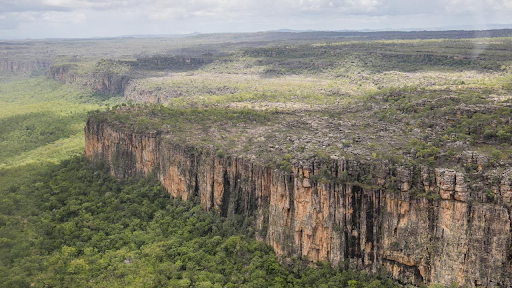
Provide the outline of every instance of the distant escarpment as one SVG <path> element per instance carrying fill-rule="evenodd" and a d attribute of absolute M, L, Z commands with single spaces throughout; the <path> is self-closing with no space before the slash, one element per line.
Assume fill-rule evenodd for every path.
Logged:
<path fill-rule="evenodd" d="M 48 76 L 54 80 L 67 84 L 76 84 L 83 88 L 91 89 L 97 93 L 106 94 L 122 94 L 129 79 L 126 71 L 121 67 L 120 71 L 115 71 L 115 66 L 110 66 L 106 63 L 103 65 L 99 65 L 90 71 L 77 71 L 76 65 L 70 64 L 51 66 L 48 71 Z"/>
<path fill-rule="evenodd" d="M 253 159 L 195 146 L 190 143 L 174 141 L 173 133 L 160 129 L 138 129 L 110 120 L 107 112 L 90 117 L 85 128 L 86 156 L 94 161 L 105 160 L 110 165 L 112 175 L 119 179 L 144 175 L 155 170 L 162 184 L 171 196 L 187 200 L 197 197 L 204 209 L 216 211 L 226 217 L 241 215 L 251 220 L 257 238 L 273 247 L 284 260 L 294 257 L 303 257 L 313 261 L 327 261 L 331 264 L 385 274 L 404 283 L 418 285 L 436 283 L 447 285 L 457 283 L 463 287 L 512 287 L 512 244 L 511 239 L 512 169 L 498 174 L 486 173 L 485 159 L 472 152 L 463 153 L 459 159 L 466 165 L 473 165 L 475 169 L 468 173 L 445 168 L 419 164 L 403 165 L 380 159 L 334 157 L 305 160 L 275 168 Z"/>
<path fill-rule="evenodd" d="M 0 60 L 0 71 L 8 72 L 23 73 L 29 73 L 37 71 L 46 71 L 50 66 L 50 60 L 25 60 L 11 59 L 5 58 Z"/>
<path fill-rule="evenodd" d="M 239 87 L 231 87 L 227 85 L 222 85 L 222 83 L 217 83 L 217 85 L 212 85 L 208 86 L 203 83 L 194 83 L 194 78 L 189 76 L 185 77 L 192 78 L 189 85 L 184 85 L 178 81 L 174 82 L 165 83 L 166 78 L 151 78 L 147 79 L 130 81 L 124 91 L 124 100 L 142 103 L 151 103 L 155 104 L 166 103 L 171 99 L 180 98 L 188 98 L 196 96 L 198 97 L 215 95 L 216 96 L 220 96 L 233 95 L 239 91 Z M 195 85 L 201 87 L 199 88 L 190 86 Z"/>
<path fill-rule="evenodd" d="M 179 97 L 184 96 L 178 91 L 166 91 L 160 87 L 156 87 L 152 89 L 145 88 L 137 81 L 130 81 L 127 86 L 124 92 L 124 96 L 127 101 L 141 102 L 145 102 L 157 104 L 164 103 L 170 98 Z"/>
<path fill-rule="evenodd" d="M 212 54 L 206 54 L 199 56 L 195 57 L 189 56 L 155 56 L 138 58 L 136 61 L 124 61 L 135 69 L 150 70 L 182 71 L 192 70 L 213 62 L 215 58 L 214 58 Z"/>
<path fill-rule="evenodd" d="M 52 65 L 48 70 L 48 77 L 66 84 L 76 84 L 83 88 L 89 88 L 100 94 L 123 94 L 127 93 L 133 96 L 135 84 L 128 87 L 129 81 L 140 77 L 145 78 L 155 73 L 174 72 L 179 72 L 197 69 L 202 66 L 211 63 L 213 60 L 206 56 L 202 57 L 196 57 L 174 56 L 172 57 L 156 56 L 132 60 L 103 60 L 93 63 L 82 62 L 59 64 Z"/>

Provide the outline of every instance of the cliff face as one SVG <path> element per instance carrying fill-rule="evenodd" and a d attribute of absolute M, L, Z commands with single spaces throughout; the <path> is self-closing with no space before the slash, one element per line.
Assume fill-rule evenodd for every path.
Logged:
<path fill-rule="evenodd" d="M 50 61 L 41 60 L 25 61 L 16 60 L 10 59 L 0 59 L 0 71 L 14 72 L 18 72 L 27 73 L 35 71 L 43 71 L 49 68 L 50 64 Z"/>
<path fill-rule="evenodd" d="M 55 67 L 50 67 L 48 71 L 48 77 L 66 84 L 71 84 L 75 83 L 82 87 L 91 89 L 97 93 L 106 94 L 122 94 L 129 79 L 127 76 L 113 73 L 92 73 L 80 74 L 70 71 L 70 69 L 64 66 L 59 66 Z"/>
<path fill-rule="evenodd" d="M 161 182 L 171 195 L 185 200 L 198 196 L 204 209 L 212 209 L 227 217 L 237 214 L 251 218 L 258 239 L 272 246 L 278 255 L 286 257 L 305 257 L 313 261 L 327 261 L 332 264 L 386 274 L 405 283 L 420 284 L 439 283 L 447 285 L 456 282 L 463 287 L 512 287 L 511 214 L 512 188 L 512 171 L 506 171 L 496 180 L 487 179 L 479 172 L 466 175 L 452 170 L 426 167 L 395 167 L 377 160 L 373 162 L 339 159 L 334 159 L 300 165 L 287 172 L 264 167 L 242 158 L 232 157 L 221 157 L 189 147 L 170 144 L 168 137 L 157 132 L 137 133 L 90 118 L 85 128 L 86 156 L 93 160 L 105 160 L 110 164 L 113 176 L 120 178 L 145 175 L 155 167 Z M 471 163 L 479 159 L 469 153 L 464 161 Z M 396 184 L 394 190 L 382 188 L 391 181 Z"/>

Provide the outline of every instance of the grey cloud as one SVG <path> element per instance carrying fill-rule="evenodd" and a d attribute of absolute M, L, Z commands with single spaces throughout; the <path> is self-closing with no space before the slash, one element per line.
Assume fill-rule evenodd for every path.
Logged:
<path fill-rule="evenodd" d="M 68 11 L 72 9 L 70 8 L 44 4 L 42 1 L 26 0 L 4 0 L 0 5 L 0 14 L 8 13 L 25 12 L 57 11 Z"/>
<path fill-rule="evenodd" d="M 185 15 L 192 16 L 211 16 L 219 13 L 223 13 L 236 15 L 241 14 L 258 14 L 262 16 L 280 13 L 284 18 L 288 15 L 316 15 L 320 14 L 331 15 L 400 15 L 423 14 L 462 11 L 472 7 L 483 7 L 488 10 L 501 9 L 512 9 L 512 0 L 442 0 L 420 1 L 396 0 L 261 0 L 257 1 L 251 0 L 3 0 L 0 6 L 0 13 L 31 11 L 41 11 L 112 10 L 123 12 L 150 13 L 157 13 L 181 18 Z"/>
<path fill-rule="evenodd" d="M 118 10 L 127 8 L 136 7 L 141 4 L 144 3 L 151 5 L 150 1 L 124 0 L 2 0 L 0 4 L 0 14 L 4 13 L 21 12 L 31 12 L 54 11 L 74 11 L 82 9 L 97 10 Z"/>
<path fill-rule="evenodd" d="M 265 29 L 292 28 L 301 26 L 304 30 L 310 27 L 316 29 L 339 29 L 382 28 L 383 22 L 404 27 L 415 27 L 423 25 L 469 24 L 457 21 L 469 21 L 477 16 L 480 22 L 484 22 L 488 19 L 496 20 L 495 15 L 500 14 L 502 19 L 507 19 L 503 15 L 512 13 L 512 0 L 432 0 L 428 1 L 396 0 L 0 0 L 0 30 L 17 29 L 20 23 L 26 26 L 25 31 L 29 31 L 30 22 L 39 29 L 48 23 L 66 23 L 73 25 L 81 21 L 92 20 L 86 23 L 92 28 L 80 27 L 84 31 L 101 31 L 101 27 L 113 27 L 113 23 L 122 23 L 118 29 L 129 35 L 133 31 L 141 31 L 144 27 L 153 31 L 171 27 L 179 31 L 233 31 Z M 236 27 L 227 25 L 233 22 Z M 52 29 L 59 28 L 53 24 Z M 437 19 L 432 22 L 427 19 Z"/>
<path fill-rule="evenodd" d="M 147 13 L 151 19 L 188 19 L 198 17 L 213 17 L 217 16 L 228 17 L 243 17 L 250 15 L 266 18 L 271 17 L 283 18 L 292 17 L 300 17 L 315 18 L 320 20 L 324 17 L 332 18 L 355 15 L 378 16 L 385 16 L 439 14 L 489 13 L 494 11 L 506 9 L 512 10 L 512 0 L 442 0 L 420 1 L 394 0 L 267 0 L 252 1 L 244 0 L 239 1 L 207 0 L 201 0 L 185 1 L 181 0 L 159 1 L 146 1 L 144 5 L 138 6 L 143 9 L 142 13 Z M 471 7 L 479 7 L 479 9 L 468 9 Z"/>

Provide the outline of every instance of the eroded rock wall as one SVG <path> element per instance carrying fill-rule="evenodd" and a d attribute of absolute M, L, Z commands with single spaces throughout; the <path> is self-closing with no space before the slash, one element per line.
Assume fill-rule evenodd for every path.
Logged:
<path fill-rule="evenodd" d="M 510 198 L 512 184 L 507 172 L 494 187 L 495 199 L 490 199 L 484 195 L 488 192 L 472 189 L 486 184 L 474 185 L 470 176 L 452 170 L 426 167 L 394 167 L 381 161 L 368 162 L 340 159 L 298 165 L 288 172 L 272 169 L 238 157 L 217 157 L 212 153 L 172 143 L 168 137 L 157 132 L 137 133 L 91 118 L 85 127 L 86 156 L 93 160 L 107 160 L 114 177 L 121 178 L 145 175 L 155 167 L 160 181 L 172 196 L 185 200 L 198 196 L 204 209 L 212 209 L 227 217 L 237 214 L 251 218 L 258 239 L 272 246 L 277 254 L 286 258 L 305 257 L 313 261 L 327 261 L 331 264 L 387 274 L 404 283 L 421 284 L 439 283 L 447 285 L 455 282 L 464 287 L 512 287 L 511 217 Z"/>
<path fill-rule="evenodd" d="M 81 74 L 71 71 L 67 66 L 58 66 L 54 67 L 50 67 L 48 71 L 48 76 L 54 80 L 67 84 L 76 84 L 81 87 L 91 89 L 97 93 L 106 94 L 123 94 L 126 86 L 129 80 L 128 76 L 114 73 L 91 73 Z"/>
<path fill-rule="evenodd" d="M 9 59 L 5 58 L 0 60 L 0 71 L 20 73 L 28 73 L 36 71 L 44 71 L 50 67 L 50 60 L 30 60 L 22 61 L 24 60 Z"/>

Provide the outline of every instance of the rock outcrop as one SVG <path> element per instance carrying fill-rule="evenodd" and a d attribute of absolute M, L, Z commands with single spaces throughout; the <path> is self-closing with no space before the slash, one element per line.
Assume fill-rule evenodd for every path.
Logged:
<path fill-rule="evenodd" d="M 251 219 L 257 238 L 272 246 L 278 255 L 286 259 L 293 257 L 304 257 L 312 261 L 327 261 L 332 264 L 386 274 L 402 282 L 417 285 L 436 283 L 447 285 L 457 283 L 463 287 L 512 287 L 511 215 L 512 179 L 510 171 L 504 172 L 499 181 L 492 183 L 480 173 L 467 174 L 452 170 L 425 166 L 397 167 L 381 160 L 366 161 L 335 159 L 296 164 L 290 171 L 269 168 L 235 156 L 221 156 L 192 147 L 172 143 L 167 135 L 157 132 L 136 132 L 91 117 L 85 126 L 86 156 L 93 160 L 106 160 L 110 166 L 112 175 L 118 178 L 141 176 L 155 169 L 162 184 L 171 196 L 187 200 L 197 196 L 204 209 L 214 210 L 227 218 L 237 214 Z"/>
<path fill-rule="evenodd" d="M 125 86 L 124 93 L 125 100 L 135 102 L 159 104 L 168 102 L 171 99 L 176 98 L 197 96 L 218 95 L 232 95 L 238 92 L 237 87 L 230 87 L 226 85 L 221 85 L 203 86 L 199 89 L 195 91 L 189 87 L 179 87 L 179 85 L 173 85 L 168 83 L 162 82 L 159 83 L 158 78 L 139 80 L 132 80 Z M 155 81 L 158 85 L 144 85 L 146 81 Z"/>
<path fill-rule="evenodd" d="M 124 94 L 124 89 L 130 78 L 126 75 L 114 73 L 92 72 L 90 73 L 80 74 L 65 66 L 51 66 L 48 71 L 48 76 L 54 80 L 67 84 L 76 84 L 83 88 L 91 89 L 97 93 L 106 94 Z"/>
<path fill-rule="evenodd" d="M 196 69 L 204 65 L 211 63 L 215 58 L 208 54 L 204 54 L 197 57 L 186 56 L 184 55 L 170 56 L 158 55 L 150 57 L 144 57 L 140 58 L 135 61 L 130 62 L 130 66 L 138 69 L 151 70 L 183 71 Z"/>
<path fill-rule="evenodd" d="M 22 60 L 3 58 L 5 59 L 0 59 L 0 71 L 12 72 L 19 73 L 30 73 L 36 71 L 44 71 L 48 69 L 50 65 L 50 60 L 28 60 L 24 61 Z"/>
<path fill-rule="evenodd" d="M 168 95 L 161 87 L 157 87 L 154 89 L 146 89 L 142 88 L 140 84 L 136 81 L 129 81 L 124 91 L 124 96 L 127 101 L 141 102 L 154 103 L 156 104 L 165 103 L 168 99 L 173 97 L 175 95 Z M 175 97 L 183 96 L 177 93 L 176 92 Z"/>

